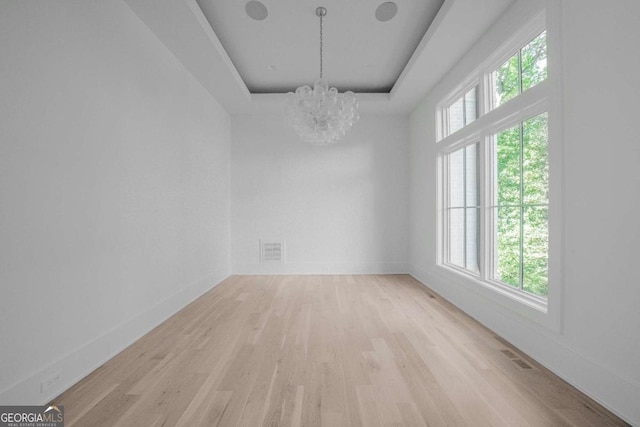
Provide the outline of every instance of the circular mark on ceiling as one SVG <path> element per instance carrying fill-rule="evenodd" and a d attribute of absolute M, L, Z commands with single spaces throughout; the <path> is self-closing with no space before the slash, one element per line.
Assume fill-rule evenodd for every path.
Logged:
<path fill-rule="evenodd" d="M 255 20 L 264 20 L 268 15 L 268 11 L 265 5 L 258 1 L 250 1 L 246 3 L 245 10 L 249 17 Z"/>
<path fill-rule="evenodd" d="M 375 16 L 377 20 L 381 22 L 385 22 L 390 20 L 395 17 L 398 10 L 396 3 L 392 2 L 384 2 L 378 6 L 375 12 Z"/>

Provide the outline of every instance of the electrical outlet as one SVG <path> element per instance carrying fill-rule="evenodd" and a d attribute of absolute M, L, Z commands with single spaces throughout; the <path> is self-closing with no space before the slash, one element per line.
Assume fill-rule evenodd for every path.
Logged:
<path fill-rule="evenodd" d="M 58 371 L 53 374 L 41 382 L 41 393 L 45 393 L 47 391 L 59 382 L 61 378 L 61 373 L 62 372 Z"/>

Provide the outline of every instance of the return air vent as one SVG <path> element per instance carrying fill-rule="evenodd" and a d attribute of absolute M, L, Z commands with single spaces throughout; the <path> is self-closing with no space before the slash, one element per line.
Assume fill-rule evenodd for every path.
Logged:
<path fill-rule="evenodd" d="M 260 240 L 260 260 L 262 263 L 275 262 L 283 262 L 284 258 L 284 245 L 282 241 L 264 241 Z"/>
<path fill-rule="evenodd" d="M 520 357 L 520 356 L 508 349 L 504 349 L 500 350 L 503 354 L 511 359 L 511 361 L 523 369 L 532 369 L 532 367 L 523 360 Z"/>

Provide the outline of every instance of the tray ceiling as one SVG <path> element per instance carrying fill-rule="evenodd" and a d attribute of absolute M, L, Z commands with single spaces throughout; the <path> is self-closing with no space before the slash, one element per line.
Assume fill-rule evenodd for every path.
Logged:
<path fill-rule="evenodd" d="M 360 93 L 389 93 L 393 87 L 436 16 L 444 0 L 399 0 L 394 3 L 398 11 L 390 20 L 385 13 L 395 9 L 384 1 L 358 0 L 324 0 L 317 2 L 290 0 L 239 1 L 235 0 L 196 0 L 203 13 L 240 76 L 251 93 L 283 93 L 305 84 L 312 84 L 319 74 L 319 19 L 315 14 L 316 6 L 325 6 L 328 12 L 324 20 L 324 77 L 341 91 L 350 90 Z M 250 13 L 257 13 L 257 20 L 250 17 Z"/>
<path fill-rule="evenodd" d="M 238 6 L 234 11 L 246 34 L 241 36 L 248 45 L 259 45 L 264 34 L 278 33 L 270 23 L 278 13 L 278 6 L 272 4 L 281 2 L 290 6 L 282 10 L 297 24 L 290 28 L 284 20 L 279 31 L 283 41 L 265 44 L 266 48 L 254 50 L 264 57 L 260 63 L 253 57 L 255 73 L 268 77 L 261 90 L 266 93 L 250 93 L 248 76 L 241 76 L 226 49 L 203 11 L 205 0 L 124 0 L 130 8 L 204 88 L 231 114 L 278 114 L 283 107 L 287 92 L 300 85 L 313 83 L 318 74 L 318 19 L 315 15 L 315 8 L 320 5 L 327 6 L 325 76 L 333 86 L 350 89 L 356 92 L 361 114 L 409 114 L 425 96 L 478 40 L 514 0 L 445 0 L 413 52 L 404 36 L 396 36 L 394 44 L 388 38 L 383 41 L 372 36 L 364 38 L 365 28 L 384 33 L 401 21 L 403 12 L 414 17 L 427 0 L 415 3 L 397 0 L 398 12 L 392 20 L 381 22 L 375 19 L 375 11 L 381 3 L 377 0 L 370 6 L 363 0 L 323 0 L 313 4 L 306 0 L 297 0 L 298 6 L 291 0 L 260 0 L 268 9 L 266 18 L 258 21 L 249 18 L 245 11 L 247 0 L 237 0 Z M 374 57 L 381 50 L 391 50 L 381 59 L 367 63 L 352 62 L 348 53 L 370 52 Z M 397 73 L 391 82 L 377 83 L 369 77 L 394 67 Z M 410 58 L 406 64 L 401 60 L 388 57 L 406 49 Z M 358 13 L 347 15 L 341 10 L 355 8 L 356 4 L 360 8 Z M 536 4 L 543 0 L 521 0 L 535 10 Z M 310 23 L 300 26 L 299 15 L 303 13 Z M 232 2 L 228 0 L 208 0 L 231 7 Z M 263 28 L 262 32 L 251 32 L 256 23 Z M 364 27 L 356 21 L 364 17 L 369 21 Z M 302 68 L 296 73 L 283 63 Z M 356 37 L 364 44 L 355 46 L 351 40 Z M 304 47 L 295 53 L 292 47 L 299 43 Z M 220 17 L 234 21 L 232 17 L 220 12 Z M 343 70 L 349 61 L 354 71 Z M 305 4 L 304 12 L 297 9 Z M 339 22 L 331 16 L 341 17 Z M 279 58 L 283 58 L 283 62 L 275 62 Z M 350 20 L 343 16 L 353 16 Z M 343 25 L 345 29 L 335 29 Z"/>

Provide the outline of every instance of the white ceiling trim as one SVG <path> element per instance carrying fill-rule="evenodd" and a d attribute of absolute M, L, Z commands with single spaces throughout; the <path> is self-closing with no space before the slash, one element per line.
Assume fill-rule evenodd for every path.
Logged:
<path fill-rule="evenodd" d="M 247 99 L 250 98 L 250 92 L 242 78 L 238 72 L 226 51 L 210 25 L 202 10 L 195 0 L 185 0 L 187 4 L 196 18 L 200 26 L 216 49 L 217 52 L 220 56 L 223 62 L 245 95 Z"/>
<path fill-rule="evenodd" d="M 454 0 L 446 0 L 443 4 L 418 46 L 405 67 L 391 91 L 392 96 L 393 95 L 398 92 L 399 88 L 405 84 L 407 77 L 414 68 L 420 57 L 423 57 L 428 48 L 430 40 L 432 40 L 433 36 L 438 30 L 444 22 L 446 17 L 450 11 L 453 4 L 454 4 Z"/>

